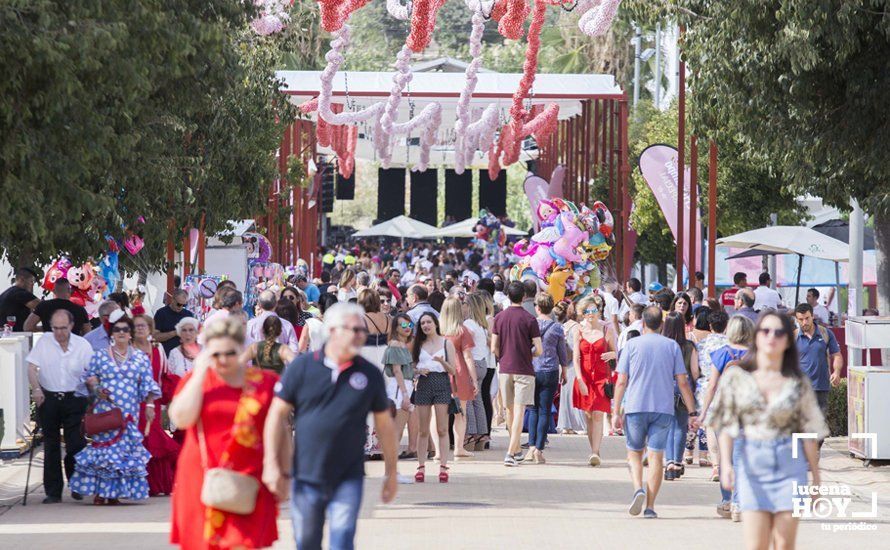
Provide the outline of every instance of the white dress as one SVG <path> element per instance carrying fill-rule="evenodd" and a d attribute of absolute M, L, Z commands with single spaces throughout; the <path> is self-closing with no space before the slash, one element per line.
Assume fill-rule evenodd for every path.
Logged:
<path fill-rule="evenodd" d="M 560 397 L 557 427 L 557 431 L 570 430 L 579 433 L 585 432 L 587 427 L 585 418 L 582 411 L 574 407 L 572 398 L 575 376 L 575 369 L 572 367 L 567 370 L 567 382 L 560 387 Z M 575 331 L 579 330 L 577 322 L 571 322 L 564 325 L 568 350 L 568 356 L 572 365 L 573 346 Z"/>

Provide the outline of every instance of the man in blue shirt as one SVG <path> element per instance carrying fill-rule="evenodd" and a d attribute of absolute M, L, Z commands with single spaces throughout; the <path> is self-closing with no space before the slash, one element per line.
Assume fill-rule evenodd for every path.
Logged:
<path fill-rule="evenodd" d="M 301 550 L 320 550 L 327 513 L 331 513 L 328 544 L 329 548 L 352 549 L 363 491 L 365 428 L 365 417 L 372 411 L 385 462 L 385 475 L 381 498 L 385 504 L 394 499 L 397 489 L 396 467 L 397 459 L 397 444 L 382 372 L 359 354 L 368 332 L 363 320 L 364 310 L 356 304 L 338 303 L 325 312 L 325 328 L 329 334 L 325 348 L 301 355 L 285 371 L 280 381 L 264 427 L 264 459 L 263 482 L 281 501 L 287 500 L 289 478 L 293 477 L 291 509 L 297 548 Z M 292 451 L 284 442 L 289 433 L 289 418 L 293 412 L 294 442 Z"/>
<path fill-rule="evenodd" d="M 301 273 L 295 276 L 295 285 L 306 294 L 307 300 L 310 303 L 318 303 L 320 296 L 320 291 L 317 286 L 309 282 L 306 276 Z"/>
<path fill-rule="evenodd" d="M 91 345 L 94 351 L 106 349 L 111 345 L 111 340 L 109 332 L 110 328 L 110 317 L 113 312 L 120 310 L 120 306 L 115 302 L 110 300 L 101 303 L 98 310 L 100 325 L 96 328 L 84 335 L 84 337 Z"/>
<path fill-rule="evenodd" d="M 837 340 L 833 333 L 825 327 L 817 326 L 814 320 L 813 307 L 807 303 L 802 303 L 795 307 L 795 316 L 799 328 L 795 333 L 795 337 L 801 369 L 807 374 L 811 381 L 823 414 L 827 416 L 828 397 L 830 386 L 839 384 L 843 365 L 843 360 Z"/>
<path fill-rule="evenodd" d="M 662 312 L 659 306 L 650 306 L 643 313 L 643 335 L 628 341 L 620 356 L 617 370 L 618 378 L 614 395 L 612 421 L 614 430 L 620 429 L 622 424 L 622 413 L 627 416 L 623 420 L 631 475 L 635 490 L 629 509 L 631 515 L 637 515 L 642 511 L 645 500 L 644 518 L 656 518 L 654 503 L 663 478 L 663 455 L 666 447 L 668 431 L 673 422 L 674 408 L 675 380 L 690 416 L 690 426 L 696 430 L 698 426 L 696 404 L 691 390 L 679 345 L 674 341 L 659 334 L 662 324 Z M 643 474 L 642 459 L 644 447 L 648 447 L 649 474 L 645 491 L 642 484 Z M 626 396 L 626 401 L 622 408 L 622 401 Z"/>

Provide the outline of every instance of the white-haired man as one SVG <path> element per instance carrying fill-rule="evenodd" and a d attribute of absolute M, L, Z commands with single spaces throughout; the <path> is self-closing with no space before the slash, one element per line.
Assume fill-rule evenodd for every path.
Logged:
<path fill-rule="evenodd" d="M 267 290 L 260 293 L 257 300 L 257 304 L 261 310 L 256 316 L 247 323 L 247 345 L 256 342 L 264 341 L 263 326 L 267 318 L 274 316 L 279 317 L 276 312 L 277 300 L 274 292 Z M 289 347 L 295 354 L 298 350 L 298 339 L 294 328 L 291 322 L 283 318 L 279 318 L 281 325 L 281 333 L 277 339 L 278 342 Z"/>
<path fill-rule="evenodd" d="M 331 548 L 352 548 L 363 490 L 365 427 L 366 415 L 372 411 L 385 462 L 385 478 L 381 497 L 384 502 L 391 502 L 397 490 L 396 465 L 397 446 L 382 374 L 378 368 L 358 354 L 368 333 L 363 321 L 364 310 L 355 304 L 338 303 L 325 312 L 324 323 L 329 336 L 326 344 L 321 350 L 301 355 L 285 370 L 266 420 L 264 431 L 265 454 L 263 480 L 267 487 L 282 500 L 288 499 L 288 485 L 292 485 L 291 509 L 297 548 L 303 550 L 320 549 L 327 512 L 331 510 L 328 544 Z M 285 443 L 291 412 L 294 416 L 294 449 Z"/>

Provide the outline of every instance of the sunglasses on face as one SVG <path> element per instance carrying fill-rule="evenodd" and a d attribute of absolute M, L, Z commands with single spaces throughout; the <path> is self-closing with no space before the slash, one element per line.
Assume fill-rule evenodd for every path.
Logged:
<path fill-rule="evenodd" d="M 237 355 L 237 351 L 233 350 L 221 352 L 216 352 L 210 355 L 214 358 L 218 360 L 221 358 L 229 358 L 233 357 Z"/>
<path fill-rule="evenodd" d="M 130 333 L 131 331 L 129 326 L 116 326 L 112 328 L 112 333 Z"/>
<path fill-rule="evenodd" d="M 781 338 L 787 336 L 787 331 L 782 328 L 774 328 L 776 329 L 764 327 L 758 330 L 759 333 L 765 336 L 773 335 L 777 338 Z"/>
<path fill-rule="evenodd" d="M 415 325 L 414 324 L 413 322 L 407 322 L 403 321 L 398 325 L 403 329 L 413 329 Z"/>
<path fill-rule="evenodd" d="M 589 315 L 598 313 L 598 308 L 587 308 L 589 309 L 585 309 L 584 312 L 585 315 Z"/>

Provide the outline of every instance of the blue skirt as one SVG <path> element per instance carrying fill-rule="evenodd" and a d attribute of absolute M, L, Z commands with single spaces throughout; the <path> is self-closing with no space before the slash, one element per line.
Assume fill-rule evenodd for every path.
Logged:
<path fill-rule="evenodd" d="M 798 441 L 798 458 L 792 458 L 792 441 L 790 437 L 780 438 L 773 440 L 753 440 L 738 437 L 733 444 L 738 447 L 737 460 L 734 465 L 740 507 L 742 511 L 764 511 L 772 513 L 792 510 L 794 497 L 793 490 L 795 481 L 798 485 L 807 485 L 808 464 L 802 448 L 802 443 Z"/>

